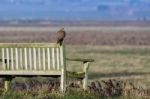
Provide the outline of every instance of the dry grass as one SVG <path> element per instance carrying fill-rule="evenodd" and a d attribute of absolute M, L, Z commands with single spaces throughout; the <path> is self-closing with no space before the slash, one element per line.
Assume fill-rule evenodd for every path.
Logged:
<path fill-rule="evenodd" d="M 96 28 L 89 30 L 88 28 L 82 30 L 77 28 L 72 28 L 66 32 L 68 32 L 66 39 L 66 49 L 67 57 L 76 58 L 91 58 L 95 60 L 95 62 L 90 65 L 90 71 L 89 75 L 90 81 L 98 80 L 111 79 L 119 79 L 125 81 L 129 81 L 133 82 L 137 85 L 141 86 L 145 88 L 150 88 L 150 35 L 150 31 L 149 27 L 140 29 L 137 27 L 132 30 L 132 28 L 119 28 L 115 29 L 108 27 L 111 29 L 105 28 L 101 28 L 97 27 L 96 26 L 97 30 L 93 30 Z M 22 28 L 21 30 L 17 30 L 17 29 L 12 30 L 8 28 L 8 30 L 4 29 L 0 31 L 0 42 L 55 42 L 55 36 L 54 32 L 58 27 L 51 30 L 49 30 L 47 26 L 48 30 L 32 28 L 31 26 L 31 30 Z M 75 70 L 82 70 L 82 63 L 72 62 L 67 62 L 68 69 Z M 77 31 L 74 30 L 77 29 Z"/>
<path fill-rule="evenodd" d="M 64 26 L 67 32 L 66 43 L 75 45 L 74 44 L 79 45 L 77 44 L 96 45 L 150 45 L 150 30 L 149 26 L 145 27 L 134 26 L 128 27 L 130 26 L 122 26 L 118 27 L 112 26 L 107 27 L 105 26 L 98 26 L 92 27 L 94 26 L 89 27 L 81 26 L 82 27 L 76 26 L 72 26 L 74 27 L 68 26 Z M 0 42 L 55 42 L 55 32 L 61 28 L 60 26 L 56 27 L 51 26 L 39 27 L 32 26 L 28 27 L 18 26 L 13 27 L 7 26 L 6 27 L 2 26 L 0 28 Z"/>
<path fill-rule="evenodd" d="M 78 99 L 82 97 L 82 99 L 99 99 L 100 97 L 102 98 L 107 96 L 108 97 L 118 97 L 118 99 L 125 99 L 125 97 L 134 97 L 130 99 L 137 99 L 137 95 L 139 98 L 148 98 L 150 95 L 150 90 L 144 88 L 136 85 L 133 83 L 128 81 L 124 81 L 116 79 L 103 80 L 99 81 L 95 81 L 91 82 L 88 86 L 88 89 L 85 91 L 84 92 L 82 88 L 81 90 L 81 84 L 74 82 L 70 83 L 70 84 L 67 88 L 66 92 L 62 98 L 62 94 L 59 91 L 60 87 L 60 83 L 59 80 L 52 78 L 48 78 L 42 81 L 38 79 L 39 80 L 35 79 L 31 78 L 33 79 L 27 79 L 23 82 L 18 81 L 14 81 L 11 85 L 10 90 L 6 93 L 2 93 L 3 88 L 1 86 L 0 89 L 0 96 L 4 96 L 5 98 L 3 99 L 9 99 L 5 97 L 17 97 L 12 99 L 19 99 L 22 97 L 23 99 L 29 97 L 35 97 L 32 99 L 50 99 L 60 99 L 61 96 L 61 99 Z M 12 92 L 11 94 L 9 93 Z M 11 99 L 13 98 L 8 98 Z M 1 85 L 1 81 L 0 83 Z"/>
<path fill-rule="evenodd" d="M 104 46 L 91 46 L 87 45 L 85 46 L 81 45 L 83 46 L 67 46 L 66 50 L 67 52 L 67 57 L 78 58 L 91 58 L 95 60 L 95 62 L 93 63 L 91 63 L 90 69 L 90 73 L 89 75 L 91 80 L 99 80 L 104 79 L 115 78 L 119 79 L 132 81 L 143 86 L 148 87 L 150 86 L 150 66 L 149 68 L 150 62 L 150 47 L 146 46 Z M 82 66 L 81 68 L 82 64 L 80 63 L 72 62 L 68 62 L 68 67 L 72 67 L 70 69 L 78 70 L 79 69 L 81 70 Z"/>
<path fill-rule="evenodd" d="M 144 45 L 149 45 L 150 43 L 150 31 L 149 27 L 115 27 L 111 26 L 107 27 L 102 26 L 98 27 L 77 27 L 71 27 L 67 26 L 66 29 L 68 33 L 66 39 L 67 47 L 66 49 L 67 53 L 67 57 L 71 57 L 74 58 L 78 57 L 85 58 L 90 58 L 95 59 L 95 62 L 91 64 L 90 71 L 90 79 L 95 80 L 95 79 L 99 79 L 116 78 L 127 79 L 144 83 L 148 88 L 149 86 L 150 64 L 150 59 L 149 55 L 150 51 L 150 47 Z M 49 26 L 43 27 L 24 27 L 3 27 L 1 25 L 0 32 L 0 42 L 55 42 L 55 34 L 54 32 L 61 27 L 47 27 Z M 78 69 L 82 70 L 82 63 L 81 63 L 71 62 L 73 63 L 68 63 L 68 67 L 75 66 L 71 68 L 74 70 Z"/>

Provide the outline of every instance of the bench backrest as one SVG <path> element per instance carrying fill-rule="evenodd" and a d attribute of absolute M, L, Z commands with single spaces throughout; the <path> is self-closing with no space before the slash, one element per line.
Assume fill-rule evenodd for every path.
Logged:
<path fill-rule="evenodd" d="M 53 43 L 0 43 L 0 70 L 31 70 L 36 71 L 40 70 L 45 71 L 52 71 L 50 70 L 57 71 L 61 71 L 62 68 L 65 68 L 65 63 L 64 51 L 63 44 L 61 47 L 59 44 Z"/>

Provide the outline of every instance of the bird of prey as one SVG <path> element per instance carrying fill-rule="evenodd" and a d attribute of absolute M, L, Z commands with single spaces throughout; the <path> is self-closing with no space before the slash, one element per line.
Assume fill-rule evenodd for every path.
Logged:
<path fill-rule="evenodd" d="M 62 29 L 60 29 L 57 33 L 57 44 L 63 45 L 62 44 L 64 39 L 66 35 L 66 33 L 63 27 Z"/>

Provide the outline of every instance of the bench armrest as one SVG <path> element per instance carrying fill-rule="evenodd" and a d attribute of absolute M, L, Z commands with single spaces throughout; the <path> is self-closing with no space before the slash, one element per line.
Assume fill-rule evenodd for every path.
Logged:
<path fill-rule="evenodd" d="M 94 62 L 94 60 L 92 59 L 82 59 L 76 58 L 72 59 L 70 58 L 66 58 L 66 60 L 71 61 L 79 61 L 85 63 L 90 62 Z"/>
<path fill-rule="evenodd" d="M 94 60 L 92 59 L 82 59 L 76 58 L 72 59 L 70 58 L 66 58 L 66 60 L 73 61 L 78 61 L 83 62 L 83 71 L 84 75 L 83 73 L 84 78 L 83 81 L 83 89 L 86 90 L 87 90 L 88 80 L 88 76 L 89 64 L 90 62 L 94 62 Z"/>

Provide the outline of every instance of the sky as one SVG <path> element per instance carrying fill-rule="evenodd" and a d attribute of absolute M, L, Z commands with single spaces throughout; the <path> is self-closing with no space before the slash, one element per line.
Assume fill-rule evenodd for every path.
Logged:
<path fill-rule="evenodd" d="M 150 18 L 150 0 L 0 0 L 0 19 L 43 19 L 62 20 L 133 20 L 144 19 L 149 20 Z"/>

